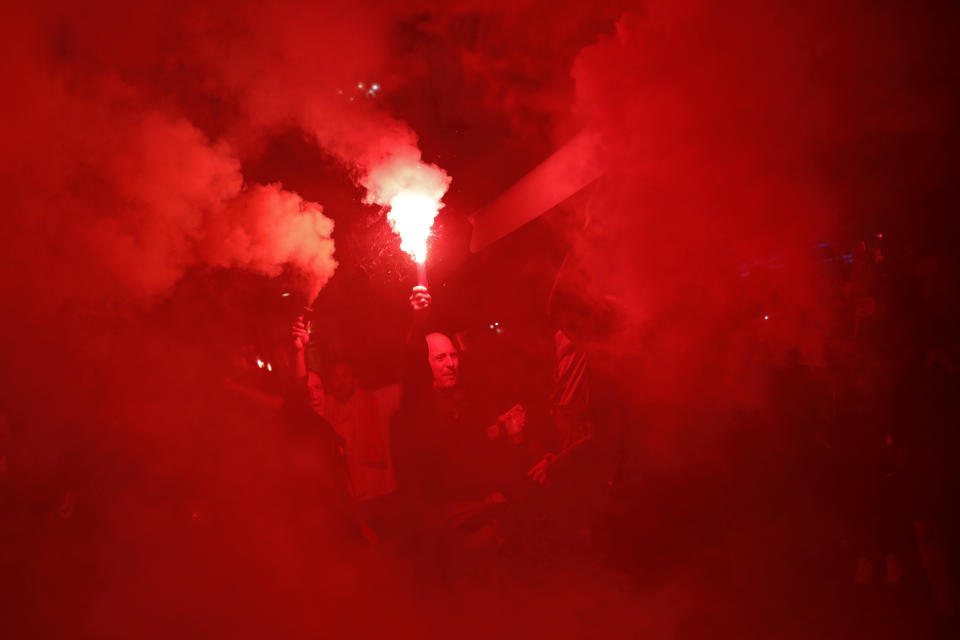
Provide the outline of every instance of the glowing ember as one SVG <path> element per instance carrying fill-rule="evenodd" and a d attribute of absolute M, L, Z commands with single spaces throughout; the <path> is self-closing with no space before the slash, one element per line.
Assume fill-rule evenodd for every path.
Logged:
<path fill-rule="evenodd" d="M 408 190 L 404 190 L 396 194 L 390 202 L 390 210 L 387 217 L 393 228 L 400 236 L 402 249 L 412 256 L 417 263 L 423 264 L 426 260 L 427 248 L 427 241 L 435 218 L 442 204 L 439 200 L 428 195 Z"/>

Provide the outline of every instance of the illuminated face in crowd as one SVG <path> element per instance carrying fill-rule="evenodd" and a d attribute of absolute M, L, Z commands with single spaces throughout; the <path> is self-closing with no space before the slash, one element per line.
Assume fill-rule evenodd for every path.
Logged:
<path fill-rule="evenodd" d="M 459 354 L 453 343 L 446 335 L 439 333 L 431 333 L 426 336 L 428 351 L 428 360 L 433 376 L 434 387 L 438 389 L 450 389 L 458 385 L 459 373 Z"/>
<path fill-rule="evenodd" d="M 325 400 L 326 396 L 320 375 L 310 369 L 307 373 L 308 398 L 311 408 L 318 414 L 323 414 L 325 407 Z"/>

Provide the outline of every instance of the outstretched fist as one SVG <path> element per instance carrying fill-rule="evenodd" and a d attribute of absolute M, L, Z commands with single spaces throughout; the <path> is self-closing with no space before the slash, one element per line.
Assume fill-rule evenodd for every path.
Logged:
<path fill-rule="evenodd" d="M 423 311 L 429 308 L 432 299 L 426 287 L 418 285 L 412 288 L 412 292 L 409 301 L 414 311 Z"/>
<path fill-rule="evenodd" d="M 296 351 L 303 351 L 309 341 L 310 320 L 305 320 L 304 315 L 300 315 L 294 322 L 291 330 L 293 345 Z"/>

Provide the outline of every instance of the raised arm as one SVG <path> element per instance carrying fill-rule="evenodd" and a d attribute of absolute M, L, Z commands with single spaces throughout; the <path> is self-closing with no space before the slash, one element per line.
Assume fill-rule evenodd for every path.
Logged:
<path fill-rule="evenodd" d="M 309 339 L 309 332 L 310 324 L 309 320 L 305 320 L 305 314 L 300 314 L 294 322 L 291 329 L 292 343 L 294 351 L 294 377 L 298 382 L 302 379 L 306 378 L 307 373 L 305 352 Z"/>

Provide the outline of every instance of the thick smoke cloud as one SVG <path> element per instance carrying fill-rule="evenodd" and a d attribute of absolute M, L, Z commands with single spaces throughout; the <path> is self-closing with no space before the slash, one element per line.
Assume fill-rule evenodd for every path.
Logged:
<path fill-rule="evenodd" d="M 182 543 L 191 503 L 213 507 L 218 534 L 234 540 L 263 566 L 286 565 L 285 541 L 301 524 L 266 519 L 241 528 L 221 527 L 231 499 L 246 501 L 245 514 L 274 510 L 273 495 L 236 489 L 247 478 L 285 475 L 285 460 L 269 475 L 250 471 L 286 442 L 277 417 L 252 410 L 245 395 L 223 391 L 227 376 L 242 376 L 240 346 L 251 339 L 246 327 L 267 321 L 290 322 L 276 309 L 251 309 L 244 286 L 261 278 L 219 273 L 222 267 L 268 276 L 299 276 L 305 297 L 312 298 L 334 272 L 333 223 L 324 213 L 322 192 L 314 203 L 269 178 L 260 185 L 246 171 L 274 138 L 297 130 L 337 160 L 361 187 L 377 188 L 370 172 L 388 160 L 449 183 L 439 170 L 420 163 L 416 134 L 386 112 L 357 83 L 387 82 L 379 75 L 390 52 L 385 17 L 364 3 L 99 3 L 80 6 L 62 2 L 3 8 L 0 71 L 8 90 L 0 110 L 0 197 L 4 210 L 0 233 L 5 337 L 1 348 L 6 369 L 0 412 L 13 423 L 11 467 L 16 489 L 45 513 L 55 510 L 69 491 L 80 501 L 67 545 L 111 550 L 95 576 L 87 569 L 57 567 L 49 557 L 64 547 L 25 537 L 16 544 L 17 566 L 49 594 L 48 607 L 65 612 L 83 609 L 97 629 L 133 623 L 115 618 L 117 603 L 125 602 L 132 574 L 148 575 L 154 596 L 177 598 Z M 100 581 L 97 587 L 62 586 L 59 577 L 66 573 Z M 136 555 L 146 546 L 154 550 L 142 566 L 121 558 L 125 547 Z M 195 557 L 202 574 L 227 557 L 201 553 Z M 299 557 L 286 571 L 294 584 L 310 571 Z M 331 589 L 350 590 L 350 580 L 324 572 Z M 258 599 L 268 581 L 249 583 L 241 590 Z M 26 614 L 17 620 L 32 629 L 40 622 Z M 280 358 L 274 361 L 277 384 L 283 372 Z M 257 543 L 242 537 L 257 528 Z M 308 544 L 325 552 L 323 539 Z M 136 541 L 124 547 L 130 530 Z"/>
<path fill-rule="evenodd" d="M 417 59 L 419 40 L 431 37 L 451 76 L 437 81 L 435 100 L 452 111 L 447 122 L 467 122 L 477 129 L 473 137 L 544 149 L 582 129 L 600 132 L 611 171 L 590 189 L 589 223 L 565 265 L 567 285 L 599 312 L 590 361 L 626 390 L 632 401 L 669 404 L 635 421 L 658 499 L 639 513 L 673 539 L 671 526 L 696 491 L 659 483 L 659 470 L 689 478 L 735 460 L 723 441 L 739 425 L 728 410 L 768 404 L 769 365 L 796 349 L 805 363 L 820 364 L 826 335 L 835 329 L 830 300 L 823 300 L 812 245 L 843 235 L 875 211 L 900 213 L 915 195 L 949 183 L 939 156 L 915 151 L 951 144 L 941 133 L 953 121 L 939 14 L 891 8 L 896 2 L 39 2 L 33 8 L 4 8 L 0 73 L 7 91 L 0 106 L 0 285 L 6 315 L 23 314 L 1 346 L 9 371 L 0 406 L 35 463 L 25 484 L 45 484 L 48 513 L 69 489 L 79 496 L 66 553 L 55 537 L 26 536 L 17 566 L 30 576 L 28 588 L 10 589 L 23 616 L 54 611 L 49 635 L 167 637 L 224 625 L 231 637 L 513 635 L 703 637 L 714 618 L 701 616 L 705 607 L 754 617 L 761 605 L 714 579 L 668 581 L 640 606 L 621 577 L 556 566 L 556 580 L 520 587 L 505 595 L 481 589 L 425 598 L 384 557 L 331 559 L 323 540 L 304 535 L 302 523 L 272 517 L 279 510 L 263 478 L 282 477 L 289 460 L 274 416 L 248 411 L 248 400 L 223 388 L 223 369 L 208 365 L 225 315 L 238 324 L 263 311 L 222 302 L 230 292 L 177 290 L 193 269 L 232 267 L 272 277 L 292 266 L 305 276 L 304 289 L 319 289 L 336 268 L 331 223 L 317 203 L 274 181 L 248 179 L 251 166 L 275 138 L 296 132 L 348 170 L 368 204 L 386 205 L 399 188 L 423 189 L 439 198 L 451 176 L 422 158 L 416 134 L 378 101 L 436 68 Z M 769 567 L 756 539 L 794 541 L 798 532 L 751 522 L 739 543 L 705 539 L 732 515 L 717 513 L 693 544 L 667 540 L 665 549 L 694 545 L 703 555 L 731 558 L 741 581 L 762 590 Z M 498 167 L 482 167 L 457 181 L 498 184 Z M 182 294 L 153 315 L 129 311 L 173 292 Z M 630 532 L 624 547 L 659 557 L 656 540 L 651 544 Z M 691 562 L 687 547 L 650 584 Z M 228 503 L 246 519 L 224 521 L 216 506 Z M 713 502 L 730 513 L 735 490 Z M 781 433 L 751 439 L 760 449 Z M 765 466 L 741 488 L 768 478 Z M 220 302 L 222 317 L 203 314 Z"/>
<path fill-rule="evenodd" d="M 597 347 L 617 354 L 635 354 L 644 374 L 637 378 L 638 394 L 671 402 L 690 396 L 749 402 L 762 401 L 763 389 L 748 384 L 751 356 L 746 345 L 764 343 L 776 362 L 795 349 L 807 365 L 823 363 L 824 338 L 835 322 L 813 246 L 864 232 L 883 219 L 875 213 L 913 205 L 875 166 L 878 140 L 923 140 L 931 128 L 945 129 L 942 106 L 945 86 L 935 81 L 916 87 L 917 73 L 936 78 L 938 61 L 919 39 L 932 31 L 930 23 L 915 23 L 912 32 L 899 29 L 906 16 L 884 4 L 816 3 L 781 5 L 748 1 L 724 4 L 689 2 L 646 2 L 642 11 L 624 13 L 614 32 L 581 51 L 571 72 L 576 82 L 576 114 L 585 127 L 603 133 L 611 171 L 593 190 L 587 228 L 568 265 L 568 278 L 596 306 L 611 305 L 620 316 L 619 333 Z M 909 175 L 911 161 L 901 157 L 897 170 Z M 847 163 L 859 164 L 857 170 L 838 171 Z"/>
<path fill-rule="evenodd" d="M 415 134 L 406 125 L 370 104 L 378 91 L 369 92 L 388 52 L 384 20 L 360 2 L 318 7 L 303 2 L 264 7 L 261 3 L 103 3 L 83 8 L 49 5 L 10 16 L 5 25 L 6 46 L 5 76 L 16 89 L 5 106 L 4 196 L 11 213 L 6 222 L 9 262 L 30 265 L 28 273 L 46 273 L 45 285 L 18 283 L 51 299 L 88 295 L 146 298 L 167 292 L 189 268 L 198 265 L 238 267 L 274 276 L 287 264 L 304 274 L 304 287 L 311 298 L 334 272 L 332 225 L 319 204 L 307 202 L 277 185 L 248 184 L 242 168 L 275 133 L 294 126 L 342 163 L 368 192 L 367 201 L 382 205 L 393 167 L 418 175 L 442 196 L 450 179 L 439 168 L 421 162 Z"/>
<path fill-rule="evenodd" d="M 243 25 L 256 25 L 256 29 L 223 33 L 220 10 L 201 11 L 199 19 L 191 15 L 186 29 L 188 37 L 196 38 L 195 59 L 216 95 L 234 96 L 244 116 L 239 125 L 252 126 L 255 132 L 269 132 L 292 122 L 353 172 L 369 203 L 385 205 L 389 204 L 394 171 L 421 175 L 422 187 L 432 193 L 439 185 L 441 197 L 451 179 L 437 166 L 422 162 L 416 134 L 404 123 L 370 106 L 370 99 L 395 88 L 404 79 L 389 65 L 392 21 L 404 13 L 403 9 L 391 13 L 374 3 L 338 3 L 319 5 L 291 2 L 267 8 L 257 3 L 229 4 L 229 13 Z M 250 140 L 248 132 L 236 131 L 236 136 Z"/>
<path fill-rule="evenodd" d="M 333 273 L 332 223 L 322 215 L 321 208 L 275 186 L 244 186 L 240 158 L 227 141 L 214 141 L 178 111 L 165 108 L 106 64 L 89 68 L 86 61 L 54 52 L 51 34 L 38 21 L 8 24 L 16 30 L 12 77 L 20 88 L 6 106 L 6 138 L 13 141 L 3 159 L 10 168 L 2 188 L 11 213 L 7 220 L 9 257 L 27 267 L 24 281 L 16 282 L 54 303 L 60 298 L 150 298 L 169 291 L 189 267 L 201 264 L 238 267 L 274 275 L 287 262 L 304 272 L 308 289 L 316 291 Z M 30 281 L 37 272 L 46 274 L 42 282 Z"/>

